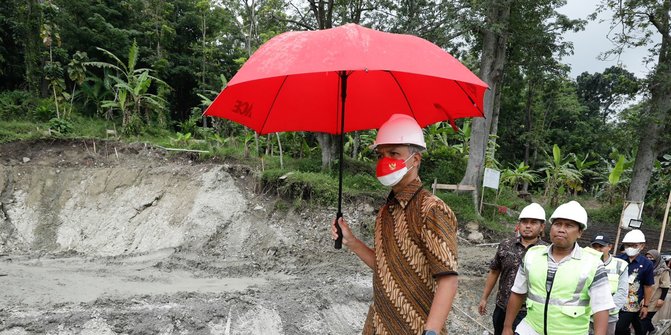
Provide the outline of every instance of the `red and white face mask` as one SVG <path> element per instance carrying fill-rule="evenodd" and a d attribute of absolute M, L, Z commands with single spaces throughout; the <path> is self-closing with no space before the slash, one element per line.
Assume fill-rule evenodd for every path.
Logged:
<path fill-rule="evenodd" d="M 376 176 L 380 183 L 385 186 L 390 187 L 394 186 L 399 183 L 402 179 L 412 167 L 408 168 L 405 163 L 413 157 L 411 156 L 405 160 L 389 158 L 390 157 L 384 157 L 378 161 L 376 169 Z"/>

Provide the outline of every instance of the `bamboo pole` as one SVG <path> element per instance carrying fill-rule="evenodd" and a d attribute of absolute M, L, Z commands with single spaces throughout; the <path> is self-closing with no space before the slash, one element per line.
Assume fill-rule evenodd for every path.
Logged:
<path fill-rule="evenodd" d="M 671 191 L 670 191 L 666 206 L 665 214 L 663 220 L 662 226 L 660 234 L 660 237 L 657 250 L 661 253 L 664 235 L 665 234 L 665 230 L 668 218 L 669 211 L 671 204 Z"/>

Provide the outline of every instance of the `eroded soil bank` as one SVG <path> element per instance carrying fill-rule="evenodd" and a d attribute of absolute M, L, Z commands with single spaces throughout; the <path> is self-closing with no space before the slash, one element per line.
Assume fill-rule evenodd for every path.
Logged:
<path fill-rule="evenodd" d="M 176 155 L 141 144 L 89 141 L 21 142 L 0 145 L 0 275 L 0 305 L 0 334 L 359 334 L 371 299 L 371 272 L 350 252 L 334 250 L 328 234 L 333 208 L 293 207 L 268 194 L 257 192 L 253 168 L 225 162 L 196 162 L 187 154 Z M 481 317 L 476 312 L 488 261 L 495 250 L 490 246 L 479 247 L 462 244 L 460 248 L 460 276 L 459 293 L 449 323 L 450 334 L 483 334 L 479 323 L 490 326 L 489 316 Z M 344 211 L 355 231 L 369 240 L 376 204 L 346 204 Z"/>

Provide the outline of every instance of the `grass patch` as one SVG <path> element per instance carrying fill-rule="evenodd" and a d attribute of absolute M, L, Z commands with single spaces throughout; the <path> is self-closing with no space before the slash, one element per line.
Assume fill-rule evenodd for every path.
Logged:
<path fill-rule="evenodd" d="M 6 121 L 0 122 L 0 143 L 5 143 L 23 140 L 33 140 L 47 137 L 47 127 L 45 123 L 27 121 L 17 120 L 8 120 Z"/>
<path fill-rule="evenodd" d="M 329 174 L 310 172 L 291 171 L 279 169 L 269 169 L 262 173 L 261 178 L 262 184 L 264 188 L 276 189 L 279 195 L 287 199 L 296 199 L 321 205 L 332 206 L 337 204 L 338 196 L 338 178 Z M 375 179 L 367 175 L 358 174 L 354 175 L 347 174 L 343 176 L 343 201 L 355 201 L 360 198 L 365 197 L 375 198 L 382 197 L 389 191 L 378 183 Z"/>

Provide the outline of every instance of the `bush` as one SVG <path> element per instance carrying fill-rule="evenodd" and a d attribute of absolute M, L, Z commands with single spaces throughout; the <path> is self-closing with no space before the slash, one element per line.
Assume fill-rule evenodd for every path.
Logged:
<path fill-rule="evenodd" d="M 425 153 L 423 157 L 420 172 L 420 176 L 424 182 L 428 184 L 433 183 L 434 179 L 437 179 L 439 183 L 450 184 L 455 184 L 459 182 L 464 175 L 467 163 L 467 158 L 453 148 L 445 147 L 433 151 Z"/>
<path fill-rule="evenodd" d="M 51 130 L 63 135 L 67 134 L 71 132 L 73 128 L 72 124 L 69 121 L 62 118 L 52 118 L 49 122 L 49 127 Z"/>
<path fill-rule="evenodd" d="M 619 223 L 622 210 L 622 206 L 618 204 L 614 205 L 608 205 L 604 204 L 604 206 L 596 209 L 587 209 L 589 221 L 599 225 L 613 225 L 617 226 Z"/>
<path fill-rule="evenodd" d="M 28 116 L 30 116 L 41 99 L 34 97 L 30 92 L 17 90 L 15 91 L 0 92 L 0 119 L 4 120 L 15 119 L 19 118 L 24 119 Z"/>

